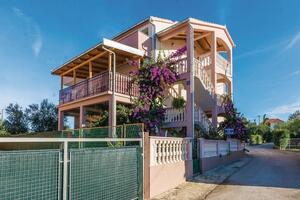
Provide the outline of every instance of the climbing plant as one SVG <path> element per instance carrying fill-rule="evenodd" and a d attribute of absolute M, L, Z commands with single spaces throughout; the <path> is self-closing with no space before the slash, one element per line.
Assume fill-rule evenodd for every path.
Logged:
<path fill-rule="evenodd" d="M 242 116 L 241 115 L 234 106 L 234 105 L 230 97 L 228 96 L 223 96 L 223 101 L 222 105 L 224 109 L 225 113 L 224 115 L 225 119 L 224 121 L 220 123 L 218 129 L 219 131 L 223 131 L 227 128 L 229 128 L 234 130 L 234 134 L 232 137 L 240 139 L 245 139 L 247 129 L 246 128 L 244 120 Z"/>
<path fill-rule="evenodd" d="M 163 122 L 165 111 L 164 106 L 164 102 L 167 96 L 167 92 L 168 88 L 170 88 L 172 84 L 176 82 L 178 78 L 175 67 L 181 57 L 186 51 L 186 47 L 184 47 L 179 49 L 175 52 L 168 56 L 161 56 L 161 54 L 158 55 L 157 59 L 150 57 L 144 59 L 140 67 L 130 73 L 132 80 L 132 84 L 136 84 L 139 86 L 139 90 L 140 94 L 137 98 L 133 98 L 134 105 L 133 112 L 133 117 L 146 125 L 146 129 L 152 133 L 156 132 L 157 128 L 159 128 Z M 131 61 L 130 64 L 134 66 L 138 66 L 136 62 Z"/>

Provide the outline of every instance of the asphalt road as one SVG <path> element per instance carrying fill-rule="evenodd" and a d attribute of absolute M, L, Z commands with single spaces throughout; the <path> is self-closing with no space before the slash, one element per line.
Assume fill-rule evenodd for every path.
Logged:
<path fill-rule="evenodd" d="M 272 149 L 272 144 L 267 144 L 254 147 L 249 147 L 250 153 L 249 153 L 253 158 L 249 164 L 233 175 L 224 183 L 216 188 L 207 198 L 207 200 L 300 200 L 300 152 L 289 152 Z"/>

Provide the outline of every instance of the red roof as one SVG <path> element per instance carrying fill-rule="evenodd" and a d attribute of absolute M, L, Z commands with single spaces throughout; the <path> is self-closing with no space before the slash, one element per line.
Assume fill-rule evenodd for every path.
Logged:
<path fill-rule="evenodd" d="M 266 122 L 264 123 L 269 124 L 280 123 L 285 122 L 283 120 L 276 118 L 271 119 L 266 120 Z"/>

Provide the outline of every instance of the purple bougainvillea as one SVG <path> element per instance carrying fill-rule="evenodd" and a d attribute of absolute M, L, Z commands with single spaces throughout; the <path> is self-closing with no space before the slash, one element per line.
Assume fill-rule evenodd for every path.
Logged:
<path fill-rule="evenodd" d="M 247 131 L 245 124 L 241 115 L 237 111 L 230 97 L 226 96 L 224 96 L 223 99 L 223 106 L 225 113 L 224 118 L 225 116 L 225 121 L 219 124 L 219 130 L 223 130 L 227 128 L 230 128 L 234 130 L 234 135 L 233 137 L 240 139 L 244 139 Z"/>
<path fill-rule="evenodd" d="M 171 85 L 177 81 L 178 75 L 176 71 L 175 67 L 179 60 L 186 51 L 186 47 L 178 49 L 178 50 L 167 57 L 163 58 L 159 55 L 157 59 L 149 58 L 144 59 L 142 65 L 135 71 L 130 72 L 132 79 L 132 84 L 136 84 L 139 86 L 139 90 L 140 94 L 138 98 L 133 98 L 134 106 L 133 117 L 139 121 L 145 124 L 147 130 L 153 133 L 162 123 L 164 118 L 165 110 L 163 107 L 163 104 L 166 97 L 166 91 Z M 131 61 L 128 63 L 133 66 L 138 66 L 138 63 Z"/>

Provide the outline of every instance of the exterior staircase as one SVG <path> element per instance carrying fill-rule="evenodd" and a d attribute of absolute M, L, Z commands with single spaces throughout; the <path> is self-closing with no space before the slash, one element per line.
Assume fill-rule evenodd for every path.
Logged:
<path fill-rule="evenodd" d="M 212 100 L 214 100 L 213 89 L 213 87 L 210 78 L 205 69 L 208 66 L 212 64 L 211 54 L 209 53 L 210 54 L 205 54 L 199 57 L 198 59 L 194 58 L 194 72 L 195 78 L 198 78 Z M 180 109 L 171 108 L 167 108 L 166 111 L 165 115 L 164 126 L 165 128 L 172 127 L 179 127 L 184 125 L 186 118 L 186 108 Z M 212 125 L 211 121 L 208 118 L 206 114 L 201 108 L 200 106 L 195 106 L 194 113 L 194 117 L 195 123 L 199 124 L 203 129 L 204 131 L 208 132 Z M 176 72 L 180 75 L 187 73 L 188 70 L 187 65 L 187 59 L 185 58 L 181 58 L 175 67 Z"/>

